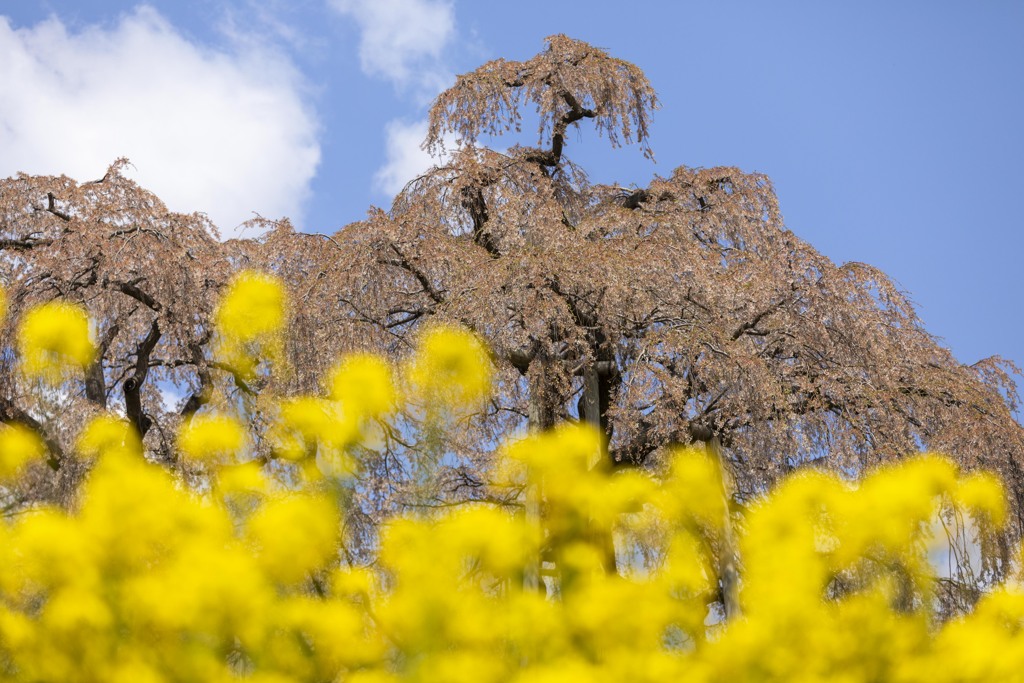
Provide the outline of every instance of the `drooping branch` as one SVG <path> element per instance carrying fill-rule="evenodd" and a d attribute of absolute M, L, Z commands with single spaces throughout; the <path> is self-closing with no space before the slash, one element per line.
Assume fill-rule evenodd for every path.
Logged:
<path fill-rule="evenodd" d="M 137 285 L 146 279 L 142 277 L 138 277 L 130 281 L 124 281 L 108 278 L 104 282 L 104 286 L 112 286 L 117 290 L 135 299 L 155 312 L 159 312 L 163 309 L 163 305 Z"/>
<path fill-rule="evenodd" d="M 499 59 L 485 64 L 473 72 L 459 76 L 454 86 L 440 95 L 430 109 L 427 147 L 432 151 L 442 148 L 445 133 L 455 133 L 463 142 L 472 143 L 482 134 L 499 135 L 513 128 L 519 129 L 521 101 L 526 100 L 536 106 L 541 119 L 542 145 L 545 132 L 550 132 L 550 149 L 538 154 L 535 161 L 545 166 L 556 166 L 561 157 L 566 127 L 584 118 L 592 118 L 599 132 L 607 135 L 613 147 L 622 141 L 639 143 L 647 157 L 652 155 L 647 143 L 650 114 L 658 105 L 655 93 L 641 70 L 631 63 L 611 57 L 603 50 L 562 35 L 553 35 L 546 38 L 547 50 L 524 62 Z"/>
<path fill-rule="evenodd" d="M 406 256 L 398 246 L 392 242 L 389 246 L 394 253 L 398 256 L 398 259 L 385 259 L 386 264 L 398 266 L 414 276 L 423 289 L 436 304 L 440 304 L 444 302 L 444 296 L 433 287 L 428 276 Z"/>
<path fill-rule="evenodd" d="M 792 301 L 791 297 L 784 297 L 770 304 L 761 310 L 750 319 L 738 325 L 729 337 L 731 341 L 736 341 L 743 335 L 756 329 L 758 324 L 767 317 L 780 309 Z"/>
<path fill-rule="evenodd" d="M 56 206 L 56 196 L 51 192 L 47 192 L 47 204 L 46 211 L 56 216 L 66 222 L 71 222 L 71 216 L 65 212 L 59 210 Z"/>

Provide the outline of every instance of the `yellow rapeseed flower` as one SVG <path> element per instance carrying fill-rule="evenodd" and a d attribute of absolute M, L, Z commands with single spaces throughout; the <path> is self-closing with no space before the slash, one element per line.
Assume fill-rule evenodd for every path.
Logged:
<path fill-rule="evenodd" d="M 353 412 L 362 417 L 375 417 L 393 410 L 397 401 L 397 397 L 391 370 L 387 362 L 381 357 L 366 353 L 355 353 L 344 357 L 332 368 L 328 381 L 329 396 L 334 400 L 340 401 L 346 411 Z"/>
<path fill-rule="evenodd" d="M 407 376 L 414 391 L 429 409 L 455 409 L 470 408 L 488 396 L 491 390 L 493 372 L 488 352 L 478 337 L 466 329 L 450 326 L 436 326 L 427 330 L 421 337 L 407 371 Z"/>
<path fill-rule="evenodd" d="M 313 397 L 295 397 L 281 403 L 281 422 L 311 444 L 321 441 L 333 441 L 336 434 L 336 426 L 339 421 L 340 415 L 331 404 L 321 399 Z"/>
<path fill-rule="evenodd" d="M 81 432 L 77 441 L 77 449 L 80 455 L 88 457 L 95 457 L 110 453 L 119 453 L 141 457 L 143 450 L 141 441 L 137 432 L 126 420 L 108 414 L 104 414 L 92 419 Z"/>
<path fill-rule="evenodd" d="M 471 558 L 483 568 L 499 576 L 514 574 L 533 554 L 539 552 L 540 539 L 538 531 L 514 519 L 507 512 L 493 507 L 480 505 L 467 505 L 466 509 L 461 509 L 445 520 L 444 537 L 447 543 L 440 548 L 449 554 Z"/>
<path fill-rule="evenodd" d="M 306 476 L 316 479 L 322 474 L 337 477 L 348 477 L 355 471 L 355 464 L 347 449 L 359 441 L 359 424 L 341 405 L 325 399 L 300 395 L 286 400 L 280 403 L 280 419 L 269 431 L 268 436 L 276 456 L 285 460 L 304 463 Z"/>
<path fill-rule="evenodd" d="M 25 426 L 18 424 L 5 424 L 0 426 L 0 482 L 16 478 L 30 462 L 42 459 L 46 452 L 46 448 L 41 438 L 32 430 Z"/>
<path fill-rule="evenodd" d="M 660 492 L 659 503 L 667 518 L 681 521 L 693 520 L 702 526 L 714 529 L 720 528 L 726 515 L 722 476 L 719 464 L 705 449 L 695 447 L 677 448 L 672 455 L 670 475 L 665 485 Z"/>
<path fill-rule="evenodd" d="M 178 446 L 183 455 L 192 460 L 217 464 L 224 464 L 236 456 L 245 445 L 245 433 L 238 421 L 227 416 L 202 414 L 194 416 L 181 427 L 178 436 Z"/>
<path fill-rule="evenodd" d="M 252 461 L 222 468 L 218 474 L 217 485 L 222 494 L 261 494 L 267 491 L 269 483 L 267 478 L 258 462 Z"/>
<path fill-rule="evenodd" d="M 958 483 L 954 492 L 954 500 L 985 522 L 995 527 L 1000 527 L 1004 523 L 1007 513 L 1007 503 L 1003 486 L 997 478 L 987 473 L 979 472 L 965 477 Z"/>
<path fill-rule="evenodd" d="M 294 494 L 267 502 L 249 521 L 246 533 L 256 549 L 261 564 L 272 578 L 288 585 L 305 579 L 337 555 L 340 535 L 340 518 L 336 507 L 327 499 L 306 495 Z"/>
<path fill-rule="evenodd" d="M 97 350 L 91 339 L 89 319 L 85 311 L 76 306 L 58 301 L 54 301 L 33 307 L 24 314 L 18 333 L 18 346 L 22 361 L 22 369 L 28 376 L 42 378 L 52 382 L 61 380 L 71 367 L 85 368 L 95 360 Z"/>
<path fill-rule="evenodd" d="M 273 276 L 252 271 L 243 271 L 236 276 L 228 286 L 214 316 L 216 326 L 220 337 L 216 352 L 217 358 L 244 379 L 252 379 L 255 375 L 260 360 L 273 360 L 279 355 L 280 335 L 286 319 L 286 298 L 284 286 L 279 279 Z"/>
<path fill-rule="evenodd" d="M 279 332 L 285 322 L 285 297 L 283 285 L 276 277 L 252 271 L 243 271 L 236 276 L 228 286 L 215 315 L 216 324 L 221 333 L 243 342 L 251 341 Z"/>

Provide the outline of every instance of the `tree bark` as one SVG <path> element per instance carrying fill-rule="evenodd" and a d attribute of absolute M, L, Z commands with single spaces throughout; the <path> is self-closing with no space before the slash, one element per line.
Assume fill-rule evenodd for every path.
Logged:
<path fill-rule="evenodd" d="M 722 528 L 718 550 L 718 570 L 723 610 L 727 621 L 737 618 L 740 614 L 740 607 L 738 591 L 738 564 L 730 508 L 733 490 L 732 481 L 723 456 L 719 437 L 715 434 L 706 443 L 709 454 L 717 460 L 721 476 L 721 493 L 723 508 Z"/>
<path fill-rule="evenodd" d="M 555 421 L 554 411 L 548 396 L 547 383 L 543 369 L 539 373 L 527 375 L 529 385 L 528 408 L 528 427 L 531 434 L 536 435 L 553 428 Z M 525 513 L 528 522 L 539 535 L 540 543 L 544 543 L 544 529 L 542 517 L 542 500 L 543 496 L 542 483 L 533 472 L 527 472 L 527 487 L 525 493 Z M 523 580 L 524 590 L 536 592 L 546 590 L 540 578 L 543 560 L 540 554 L 528 561 Z"/>
<path fill-rule="evenodd" d="M 89 365 L 85 372 L 85 393 L 88 400 L 95 404 L 102 410 L 107 410 L 106 388 L 103 367 L 102 355 L 99 355 L 94 362 Z"/>
<path fill-rule="evenodd" d="M 607 447 L 610 440 L 605 413 L 607 407 L 609 390 L 608 386 L 609 378 L 600 374 L 595 363 L 587 366 L 583 372 L 584 383 L 580 418 L 601 434 L 601 443 L 596 459 L 597 467 L 610 473 L 611 469 Z M 604 570 L 609 574 L 617 574 L 617 563 L 613 531 L 591 528 L 591 540 L 601 553 Z"/>
<path fill-rule="evenodd" d="M 136 361 L 134 374 L 123 383 L 126 412 L 127 417 L 135 427 L 140 437 L 144 437 L 152 424 L 151 418 L 144 413 L 141 401 L 141 393 L 143 385 L 148 375 L 150 356 L 161 336 L 158 320 L 154 320 L 145 339 L 139 343 L 136 352 Z"/>

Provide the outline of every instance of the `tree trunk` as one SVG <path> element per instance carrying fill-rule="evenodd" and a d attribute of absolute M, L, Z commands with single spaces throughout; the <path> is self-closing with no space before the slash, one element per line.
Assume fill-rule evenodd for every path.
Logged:
<path fill-rule="evenodd" d="M 531 434 L 536 435 L 554 427 L 554 411 L 548 396 L 546 381 L 543 371 L 533 375 L 528 374 L 529 389 L 528 406 L 528 427 Z M 525 493 L 525 512 L 528 523 L 535 528 L 543 545 L 544 537 L 541 504 L 543 495 L 542 484 L 536 477 L 536 473 L 527 471 L 527 487 Z M 547 591 L 540 579 L 542 560 L 541 555 L 529 559 L 524 572 L 523 583 L 524 591 Z"/>
<path fill-rule="evenodd" d="M 103 372 L 102 355 L 92 362 L 85 371 L 85 391 L 87 399 L 103 410 L 107 409 L 106 386 Z"/>
<path fill-rule="evenodd" d="M 602 437 L 600 450 L 597 454 L 596 466 L 610 472 L 611 468 L 607 447 L 610 440 L 607 430 L 607 420 L 605 414 L 607 406 L 607 398 L 602 402 L 602 388 L 606 396 L 610 393 L 607 386 L 602 387 L 602 383 L 607 384 L 610 378 L 600 376 L 595 363 L 584 368 L 584 383 L 580 418 L 600 433 Z M 605 571 L 609 574 L 617 573 L 617 563 L 613 531 L 591 528 L 591 540 L 601 553 Z"/>
<path fill-rule="evenodd" d="M 721 492 L 723 507 L 722 532 L 719 540 L 718 557 L 718 570 L 723 608 L 726 620 L 736 619 L 740 613 L 738 590 L 738 564 L 730 508 L 733 490 L 732 481 L 723 456 L 720 442 L 718 436 L 712 436 L 707 445 L 709 452 L 717 461 L 721 476 Z"/>

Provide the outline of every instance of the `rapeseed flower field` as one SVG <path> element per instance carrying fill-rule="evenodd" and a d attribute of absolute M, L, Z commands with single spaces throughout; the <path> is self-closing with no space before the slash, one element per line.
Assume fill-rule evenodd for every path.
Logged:
<path fill-rule="evenodd" d="M 279 454 L 298 473 L 285 479 L 251 458 L 246 429 L 236 415 L 206 410 L 183 422 L 177 441 L 181 457 L 207 474 L 209 486 L 191 487 L 167 468 L 144 459 L 142 442 L 125 420 L 100 414 L 78 436 L 77 453 L 92 469 L 69 509 L 37 507 L 0 521 L 0 679 L 18 681 L 242 681 L 276 683 L 307 681 L 471 683 L 570 681 L 910 681 L 1024 681 L 1024 594 L 1016 582 L 990 586 L 970 613 L 942 622 L 934 614 L 933 523 L 941 512 L 959 514 L 981 533 L 999 528 L 1007 513 L 1002 485 L 988 474 L 963 472 L 941 455 L 919 455 L 874 471 L 856 483 L 817 470 L 797 473 L 739 510 L 728 502 L 718 459 L 701 448 L 679 448 L 661 477 L 637 470 L 612 472 L 595 465 L 602 437 L 579 423 L 509 441 L 498 450 L 494 486 L 519 487 L 537 499 L 537 513 L 476 503 L 391 519 L 381 531 L 376 564 L 356 567 L 344 558 L 345 483 L 359 480 L 357 449 L 373 420 L 384 418 L 405 401 L 417 401 L 437 411 L 465 411 L 486 398 L 492 375 L 486 348 L 463 329 L 435 327 L 426 331 L 407 365 L 398 368 L 371 354 L 341 358 L 324 379 L 324 393 L 277 400 L 272 434 Z M 245 379 L 278 360 L 288 300 L 273 277 L 249 272 L 229 287 L 218 313 L 221 361 Z M 68 303 L 33 308 L 20 322 L 19 347 L 24 373 L 56 382 L 88 364 L 94 353 L 86 314 Z M 46 456 L 45 444 L 29 428 L 13 424 L 0 427 L 0 486 Z M 721 553 L 735 552 L 740 569 L 740 612 L 725 619 L 716 611 Z M 608 540 L 617 559 L 615 571 L 608 571 Z"/>

